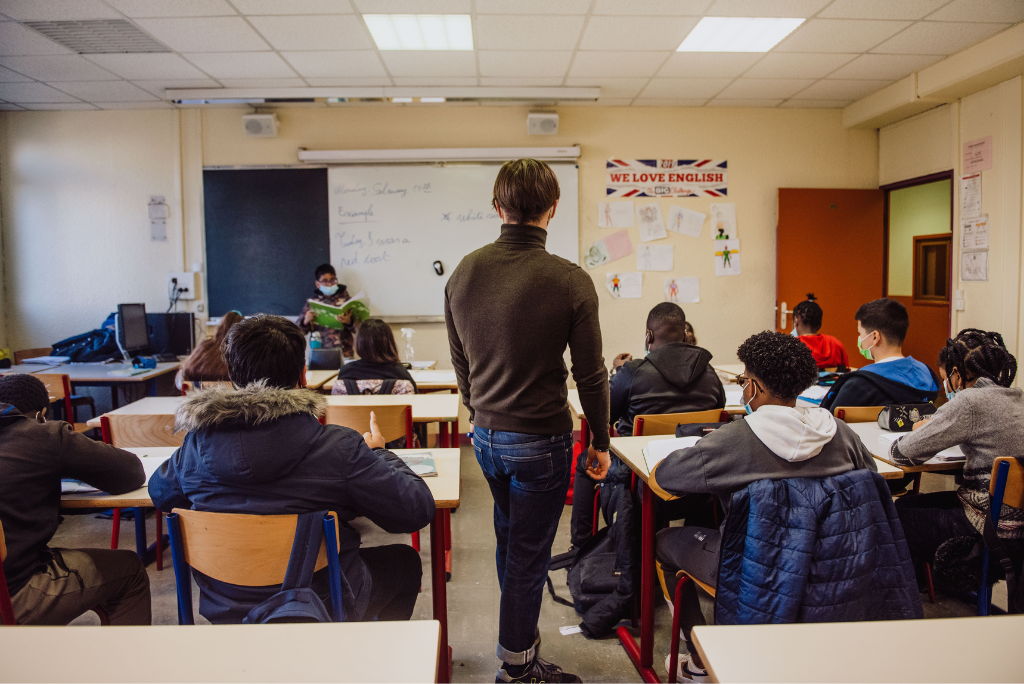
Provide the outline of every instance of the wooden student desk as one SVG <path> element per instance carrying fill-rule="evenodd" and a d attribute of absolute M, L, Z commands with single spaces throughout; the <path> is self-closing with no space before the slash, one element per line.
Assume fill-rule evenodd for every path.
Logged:
<path fill-rule="evenodd" d="M 460 399 L 458 394 L 430 393 L 432 394 L 398 395 L 332 395 L 327 397 L 328 405 L 353 406 L 396 405 L 411 405 L 412 409 L 413 422 L 424 423 L 439 423 L 439 443 L 441 447 L 458 446 L 458 416 Z M 449 441 L 449 422 L 452 427 L 452 439 Z"/>
<path fill-rule="evenodd" d="M 1024 682 L 1024 661 L 1018 652 L 1020 635 L 1024 628 L 1024 616 L 987 616 L 936 619 L 842 623 L 698 626 L 693 628 L 693 640 L 713 680 L 717 682 Z M 967 662 L 957 662 L 955 653 L 970 654 Z"/>
<path fill-rule="evenodd" d="M 127 370 L 132 368 L 131 364 L 125 363 L 113 363 L 107 364 L 95 363 L 67 364 L 60 366 L 56 372 L 68 375 L 71 386 L 107 386 L 111 388 L 111 404 L 114 409 L 118 409 L 119 403 L 117 389 L 118 385 L 137 385 L 141 383 L 147 383 L 149 396 L 154 396 L 156 391 L 156 378 L 169 373 L 175 373 L 180 366 L 179 362 L 157 364 L 157 368 L 134 375 L 120 376 L 112 376 L 109 372 Z"/>
<path fill-rule="evenodd" d="M 438 664 L 440 625 L 436 620 L 342 623 L 191 626 L 136 626 L 29 627 L 0 630 L 0 650 L 3 654 L 0 682 L 135 682 L 143 680 L 162 682 L 434 682 Z M 166 654 L 154 668 L 152 647 L 157 646 Z M 60 648 L 60 657 L 53 657 L 53 648 Z"/>
<path fill-rule="evenodd" d="M 318 390 L 328 383 L 333 381 L 338 376 L 338 370 L 306 370 L 306 386 L 310 389 Z"/>
<path fill-rule="evenodd" d="M 888 452 L 879 439 L 880 435 L 893 433 L 883 429 L 873 422 L 853 423 L 847 424 L 861 439 L 864 444 L 877 460 L 907 473 L 936 472 L 945 472 L 962 470 L 964 466 L 964 461 L 942 461 L 934 458 L 921 465 L 916 466 L 900 465 L 889 460 Z"/>
<path fill-rule="evenodd" d="M 449 682 L 451 675 L 451 650 L 448 644 L 446 567 L 445 550 L 449 548 L 450 510 L 460 506 L 461 484 L 461 470 L 460 449 L 418 449 L 394 450 L 397 455 L 428 452 L 433 456 L 438 472 L 436 477 L 423 478 L 434 498 L 437 511 L 430 524 L 433 615 L 440 625 L 441 658 L 438 673 L 438 682 Z M 61 496 L 61 506 L 67 508 L 154 507 L 147 486 L 119 496 L 102 493 L 67 494 Z M 137 455 L 164 460 L 175 452 L 177 447 L 128 448 Z M 405 658 L 394 654 L 405 654 L 403 642 L 391 642 L 386 645 L 386 659 L 403 662 Z M 145 551 L 145 527 L 143 518 L 141 530 L 138 521 L 136 527 L 137 544 Z M 96 673 L 97 680 L 111 679 L 101 670 Z M 409 676 L 399 675 L 393 681 L 407 681 Z M 358 676 L 339 681 L 362 681 Z M 167 681 L 176 681 L 176 677 L 168 675 Z M 6 668 L 0 667 L 0 678 Z M 283 677 L 288 681 L 293 681 L 292 677 Z"/>
<path fill-rule="evenodd" d="M 417 387 L 420 392 L 425 392 L 448 391 L 454 393 L 458 391 L 458 387 L 454 370 L 409 370 L 410 374 L 416 383 Z"/>
<path fill-rule="evenodd" d="M 0 375 L 11 374 L 29 374 L 43 372 L 48 372 L 60 366 L 37 364 L 16 364 L 7 369 L 0 369 Z"/>

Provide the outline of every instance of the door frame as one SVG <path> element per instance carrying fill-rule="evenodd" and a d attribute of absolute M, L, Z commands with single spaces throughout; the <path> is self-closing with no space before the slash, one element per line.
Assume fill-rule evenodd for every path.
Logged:
<path fill-rule="evenodd" d="M 954 235 L 955 208 L 954 204 L 955 190 L 954 184 L 955 174 L 954 169 L 930 174 L 885 185 L 878 186 L 884 193 L 883 220 L 883 296 L 888 296 L 888 272 L 890 225 L 890 195 L 892 191 L 931 183 L 944 180 L 950 180 L 950 234 Z M 948 278 L 951 285 L 950 290 L 952 295 L 953 252 L 951 248 Z M 952 296 L 950 302 L 950 327 L 952 318 Z"/>

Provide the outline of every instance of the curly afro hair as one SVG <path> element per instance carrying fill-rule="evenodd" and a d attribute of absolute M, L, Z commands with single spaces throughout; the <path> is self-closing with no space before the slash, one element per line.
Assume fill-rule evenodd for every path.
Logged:
<path fill-rule="evenodd" d="M 748 337 L 740 346 L 737 353 L 740 361 L 744 363 L 747 371 L 758 378 L 770 394 L 785 401 L 795 400 L 800 393 L 815 383 L 818 377 L 817 365 L 808 347 L 796 337 L 772 331 L 764 331 Z"/>
<path fill-rule="evenodd" d="M 31 374 L 9 374 L 0 377 L 0 402 L 14 406 L 21 414 L 28 416 L 33 416 L 38 412 L 49 407 L 49 394 L 45 384 Z"/>

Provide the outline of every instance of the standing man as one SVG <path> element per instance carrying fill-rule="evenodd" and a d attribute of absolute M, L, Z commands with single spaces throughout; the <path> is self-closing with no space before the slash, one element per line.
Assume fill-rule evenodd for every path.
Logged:
<path fill-rule="evenodd" d="M 581 682 L 579 678 L 537 657 L 539 612 L 554 538 L 567 491 L 572 459 L 572 421 L 567 402 L 567 371 L 562 356 L 569 345 L 573 374 L 585 414 L 594 426 L 608 425 L 609 389 L 603 358 L 597 294 L 591 278 L 577 265 L 545 251 L 547 227 L 556 210 L 559 194 L 557 179 L 547 164 L 529 158 L 504 163 L 495 181 L 492 204 L 504 223 L 497 241 L 464 257 L 446 285 L 445 313 L 453 364 L 461 393 L 474 425 L 474 450 L 493 495 L 497 574 L 502 591 L 497 656 L 503 660 L 496 682 Z M 597 481 L 605 477 L 610 463 L 608 430 L 598 430 L 586 458 L 588 474 Z"/>
<path fill-rule="evenodd" d="M 355 327 L 352 321 L 351 311 L 337 317 L 338 321 L 344 326 L 340 329 L 317 325 L 314 321 L 315 315 L 307 301 L 304 305 L 298 321 L 298 326 L 303 333 L 317 332 L 321 334 L 323 348 L 341 348 L 344 358 L 353 357 L 353 344 Z M 316 268 L 315 275 L 315 290 L 311 298 L 333 306 L 341 306 L 351 298 L 345 286 L 338 283 L 335 269 L 331 264 L 325 263 Z"/>

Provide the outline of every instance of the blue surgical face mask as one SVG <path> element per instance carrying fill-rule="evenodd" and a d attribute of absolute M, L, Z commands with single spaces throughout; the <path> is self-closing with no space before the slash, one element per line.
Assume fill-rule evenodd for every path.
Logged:
<path fill-rule="evenodd" d="M 323 293 L 324 295 L 329 296 L 336 294 L 339 289 L 339 285 L 336 284 L 331 286 L 318 286 L 319 291 Z"/>
<path fill-rule="evenodd" d="M 799 337 L 795 327 L 794 327 L 790 334 L 794 337 Z"/>
<path fill-rule="evenodd" d="M 943 379 L 943 387 L 947 400 L 951 400 L 957 395 L 958 391 L 951 390 L 947 379 Z"/>
<path fill-rule="evenodd" d="M 744 403 L 744 408 L 747 415 L 751 415 L 754 411 L 750 405 L 754 397 L 753 391 L 752 395 L 750 400 Z M 745 390 L 747 386 L 746 384 L 743 388 Z M 753 382 L 752 382 L 747 384 L 749 385 Z M 754 389 L 756 390 L 756 386 Z"/>

